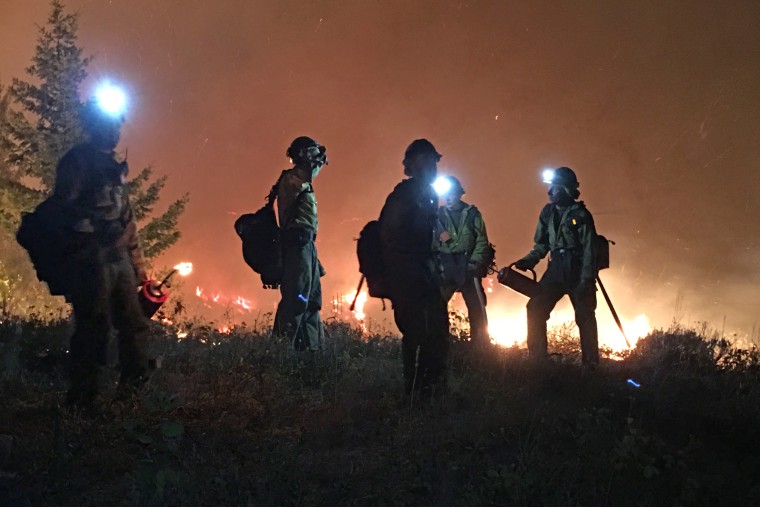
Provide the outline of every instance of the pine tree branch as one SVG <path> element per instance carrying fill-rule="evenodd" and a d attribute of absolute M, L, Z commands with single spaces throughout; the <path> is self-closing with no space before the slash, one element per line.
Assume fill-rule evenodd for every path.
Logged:
<path fill-rule="evenodd" d="M 171 204 L 165 213 L 158 217 L 153 218 L 152 220 L 139 230 L 139 234 L 144 254 L 147 259 L 153 259 L 178 241 L 182 234 L 177 229 L 177 225 L 179 218 L 184 211 L 189 201 L 189 194 L 185 194 L 179 199 Z"/>

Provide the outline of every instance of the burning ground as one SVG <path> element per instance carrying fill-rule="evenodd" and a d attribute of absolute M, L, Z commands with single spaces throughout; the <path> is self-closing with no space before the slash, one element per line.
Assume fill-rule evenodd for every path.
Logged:
<path fill-rule="evenodd" d="M 760 503 L 760 489 L 754 481 L 760 471 L 754 450 L 760 445 L 760 358 L 756 352 L 740 351 L 722 340 L 680 329 L 649 334 L 619 361 L 604 360 L 600 369 L 590 374 L 576 365 L 576 341 L 563 329 L 556 330 L 549 344 L 557 361 L 543 367 L 529 363 L 517 347 L 495 347 L 476 351 L 463 342 L 453 343 L 448 393 L 427 403 L 402 398 L 399 340 L 330 320 L 328 350 L 318 357 L 288 356 L 286 344 L 250 327 L 235 326 L 225 333 L 199 322 L 183 322 L 184 338 L 178 338 L 179 325 L 154 323 L 151 352 L 162 359 L 162 366 L 138 401 L 109 407 L 96 417 L 73 413 L 62 407 L 67 324 L 12 321 L 0 322 L 3 365 L 1 386 L 4 410 L 0 414 L 0 502 L 4 505 L 405 505 L 751 505 Z M 103 379 L 109 396 L 116 375 L 110 370 Z"/>

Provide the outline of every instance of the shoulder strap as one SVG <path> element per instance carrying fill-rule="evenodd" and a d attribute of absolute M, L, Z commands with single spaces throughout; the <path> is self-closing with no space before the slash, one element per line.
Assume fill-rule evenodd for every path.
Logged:
<path fill-rule="evenodd" d="M 266 206 L 273 207 L 274 202 L 277 198 L 277 196 L 281 182 L 287 170 L 284 170 L 281 174 L 277 181 L 273 186 L 267 198 Z M 293 209 L 297 207 L 304 195 L 308 193 L 313 193 L 312 183 L 309 181 L 307 187 L 300 192 L 293 201 L 290 207 Z M 284 227 L 290 223 L 295 218 L 291 215 L 291 220 L 289 220 L 288 224 L 280 224 L 280 227 Z"/>
<path fill-rule="evenodd" d="M 573 214 L 581 213 L 586 210 L 585 206 L 582 201 L 570 206 L 561 217 L 560 224 L 562 223 Z M 576 240 L 580 243 L 580 237 L 577 228 L 571 227 Z"/>
<path fill-rule="evenodd" d="M 467 213 L 467 218 L 469 225 L 474 227 L 475 220 L 477 216 L 478 214 L 479 216 L 479 211 L 477 207 L 473 205 L 472 205 L 468 208 Z"/>
<path fill-rule="evenodd" d="M 280 184 L 284 175 L 286 171 L 282 171 L 282 172 L 275 183 L 271 188 L 268 194 L 265 199 L 267 206 L 273 206 L 274 202 L 277 198 L 278 193 Z"/>

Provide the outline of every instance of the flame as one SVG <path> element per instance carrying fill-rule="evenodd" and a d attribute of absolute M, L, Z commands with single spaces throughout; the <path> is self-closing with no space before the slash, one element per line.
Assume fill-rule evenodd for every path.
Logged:
<path fill-rule="evenodd" d="M 364 307 L 367 301 L 368 297 L 367 292 L 361 291 L 356 300 L 355 308 L 353 312 L 354 317 L 358 320 L 362 321 L 366 318 L 366 314 L 364 312 Z M 353 301 L 353 294 L 350 300 Z"/>
<path fill-rule="evenodd" d="M 188 336 L 188 332 L 186 331 L 178 331 L 176 337 L 177 335 L 178 340 L 180 340 L 185 338 Z"/>
<path fill-rule="evenodd" d="M 182 262 L 173 267 L 175 268 L 174 269 L 178 271 L 178 273 L 182 276 L 186 276 L 190 274 L 192 272 L 193 266 L 191 262 Z"/>
<path fill-rule="evenodd" d="M 227 325 L 221 325 L 217 330 L 219 333 L 224 334 L 230 334 L 231 332 L 231 330 L 229 326 Z"/>
<path fill-rule="evenodd" d="M 248 299 L 241 297 L 243 296 L 238 296 L 235 301 L 235 304 L 239 305 L 241 307 L 246 310 L 251 310 L 252 308 L 252 302 Z"/>
<path fill-rule="evenodd" d="M 597 311 L 597 321 L 599 337 L 599 345 L 609 347 L 613 353 L 619 353 L 634 348 L 639 339 L 648 335 L 653 329 L 650 321 L 646 314 L 641 314 L 631 319 L 621 317 L 621 323 L 630 343 L 630 347 L 626 346 L 625 339 L 612 318 Z M 526 346 L 527 324 L 525 310 L 520 312 L 504 313 L 496 311 L 489 312 L 489 330 L 493 343 L 506 347 L 515 346 Z M 553 311 L 547 325 L 549 329 L 574 322 L 574 312 L 570 309 L 562 309 Z M 573 329 L 573 336 L 578 336 L 577 327 Z"/>
<path fill-rule="evenodd" d="M 197 286 L 195 290 L 195 295 L 202 300 L 205 301 L 223 305 L 235 305 L 245 311 L 250 311 L 254 309 L 254 303 L 252 299 L 241 295 L 235 296 L 230 296 L 220 292 L 213 293 L 209 296 L 204 288 Z"/>
<path fill-rule="evenodd" d="M 512 314 L 500 314 L 488 315 L 488 329 L 492 342 L 501 346 L 508 347 L 525 344 L 527 333 L 527 323 L 524 315 Z"/>
<path fill-rule="evenodd" d="M 348 308 L 356 296 L 356 301 L 354 309 L 351 313 L 353 317 L 359 324 L 363 332 L 367 332 L 366 324 L 365 322 L 366 316 L 364 309 L 366 303 L 368 299 L 368 293 L 365 291 L 360 292 L 357 298 L 355 291 L 350 291 L 339 297 L 336 297 L 333 301 L 333 312 L 337 314 L 336 316 L 340 317 L 342 316 L 343 308 Z"/>

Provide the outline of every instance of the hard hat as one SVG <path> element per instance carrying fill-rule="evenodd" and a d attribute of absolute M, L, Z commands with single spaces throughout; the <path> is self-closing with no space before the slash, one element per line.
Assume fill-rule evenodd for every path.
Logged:
<path fill-rule="evenodd" d="M 120 127 L 124 120 L 123 114 L 113 114 L 103 109 L 100 104 L 97 98 L 90 98 L 84 105 L 80 114 L 81 123 L 84 130 L 89 134 L 94 134 L 104 129 L 111 129 Z"/>
<path fill-rule="evenodd" d="M 432 143 L 426 139 L 417 139 L 410 144 L 405 151 L 404 162 L 408 161 L 412 157 L 424 154 L 429 154 L 435 156 L 439 161 L 442 155 L 438 153 Z"/>
<path fill-rule="evenodd" d="M 547 170 L 544 174 L 544 181 L 549 184 L 563 187 L 567 194 L 574 199 L 578 198 L 580 194 L 579 189 L 578 191 L 579 185 L 576 175 L 572 169 L 563 166 L 553 170 Z"/>
<path fill-rule="evenodd" d="M 555 169 L 551 180 L 551 184 L 561 185 L 570 188 L 576 189 L 580 186 L 576 175 L 573 170 L 567 167 L 560 167 Z"/>
<path fill-rule="evenodd" d="M 327 165 L 326 148 L 313 139 L 307 136 L 301 136 L 294 139 L 289 147 L 286 151 L 286 156 L 290 158 L 296 165 L 307 162 L 313 165 Z"/>
<path fill-rule="evenodd" d="M 430 157 L 435 159 L 435 164 L 439 161 L 442 155 L 438 153 L 432 143 L 425 139 L 417 139 L 408 146 L 405 152 L 404 158 L 402 163 L 404 167 L 404 174 L 408 176 L 412 176 L 413 168 L 413 161 L 419 160 L 419 157 Z M 433 171 L 434 176 L 435 171 Z"/>

